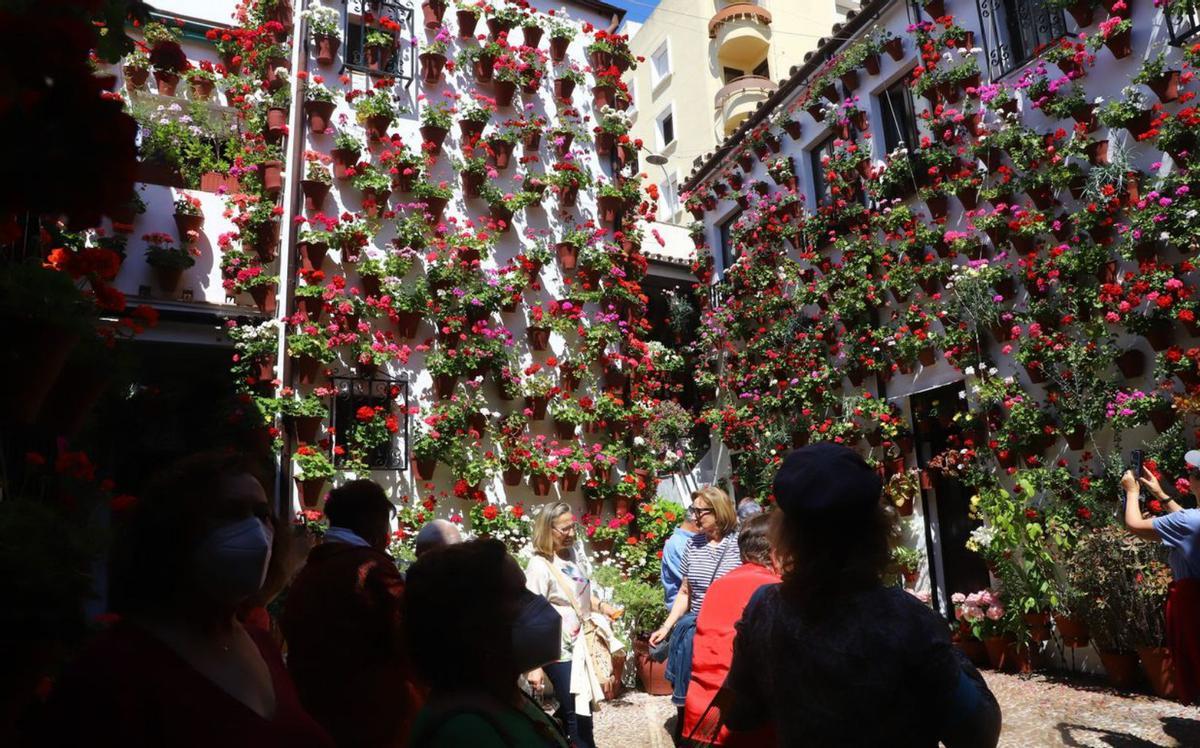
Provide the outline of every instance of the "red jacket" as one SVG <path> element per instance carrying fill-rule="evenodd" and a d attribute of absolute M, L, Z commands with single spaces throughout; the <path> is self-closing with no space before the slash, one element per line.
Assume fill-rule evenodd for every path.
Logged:
<path fill-rule="evenodd" d="M 723 726 L 715 737 L 710 733 L 719 716 L 719 708 L 708 709 L 728 674 L 732 658 L 736 624 L 753 594 L 762 586 L 781 582 L 780 577 L 770 569 L 757 564 L 746 563 L 713 582 L 707 593 L 698 615 L 693 646 L 693 661 L 685 708 L 683 732 L 684 737 L 694 734 L 697 741 L 729 746 L 757 746 L 769 744 L 761 734 L 731 734 Z M 703 715 L 703 724 L 697 729 Z"/>
<path fill-rule="evenodd" d="M 391 748 L 404 745 L 417 706 L 405 654 L 401 628 L 404 580 L 391 557 L 379 550 L 337 542 L 316 545 L 288 593 L 281 622 L 288 649 L 287 664 L 306 710 L 331 733 L 340 748 Z"/>

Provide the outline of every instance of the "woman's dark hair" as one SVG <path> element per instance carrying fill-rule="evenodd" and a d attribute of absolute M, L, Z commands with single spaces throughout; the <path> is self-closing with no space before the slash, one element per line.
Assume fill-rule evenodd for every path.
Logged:
<path fill-rule="evenodd" d="M 239 454 L 208 452 L 183 458 L 159 472 L 148 481 L 137 501 L 118 526 L 109 557 L 109 609 L 124 614 L 168 608 L 192 591 L 191 563 L 194 552 L 206 531 L 211 512 L 230 478 L 248 475 L 263 483 L 255 467 Z"/>
<path fill-rule="evenodd" d="M 806 614 L 818 615 L 824 606 L 836 598 L 877 586 L 890 561 L 890 550 L 896 529 L 896 516 L 893 510 L 881 504 L 875 504 L 866 509 L 850 513 L 835 510 L 822 513 L 791 516 L 781 510 L 776 521 L 775 546 L 784 563 L 782 591 L 787 598 L 799 604 Z"/>
<path fill-rule="evenodd" d="M 516 612 L 516 602 L 522 590 L 519 573 L 502 542 L 492 539 L 478 539 L 429 551 L 421 556 L 408 571 L 405 592 L 405 628 L 410 658 L 418 674 L 433 691 L 443 693 L 482 692 L 506 703 L 514 692 L 517 674 L 512 655 L 511 632 Z"/>
<path fill-rule="evenodd" d="M 771 566 L 771 534 L 772 518 L 770 514 L 761 512 L 741 521 L 738 531 L 738 544 L 742 563 L 753 563 L 763 566 Z"/>

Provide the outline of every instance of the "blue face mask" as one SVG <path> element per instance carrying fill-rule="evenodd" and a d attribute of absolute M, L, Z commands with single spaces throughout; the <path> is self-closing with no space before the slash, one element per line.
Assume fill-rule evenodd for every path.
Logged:
<path fill-rule="evenodd" d="M 216 528 L 206 536 L 197 549 L 194 558 L 195 569 L 200 585 L 216 602 L 236 604 L 257 592 L 264 582 L 270 559 L 273 540 L 273 529 L 257 517 L 251 517 Z"/>
<path fill-rule="evenodd" d="M 520 673 L 531 671 L 557 660 L 561 652 L 561 635 L 562 617 L 545 598 L 525 589 L 521 595 L 520 611 L 512 627 L 512 647 L 514 662 Z"/>

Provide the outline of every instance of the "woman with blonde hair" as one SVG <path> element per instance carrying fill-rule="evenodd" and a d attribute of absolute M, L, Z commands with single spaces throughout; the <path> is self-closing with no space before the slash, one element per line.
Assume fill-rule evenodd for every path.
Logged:
<path fill-rule="evenodd" d="M 714 582 L 742 564 L 736 530 L 738 518 L 734 503 L 725 492 L 714 486 L 706 486 L 693 493 L 689 514 L 701 530 L 692 539 L 685 554 L 681 570 L 683 581 L 667 619 L 660 628 L 650 635 L 649 643 L 656 647 L 670 636 L 666 676 L 673 686 L 672 700 L 679 714 L 676 724 L 677 737 L 681 727 L 692 663 L 692 646 L 697 616 L 709 588 Z"/>
<path fill-rule="evenodd" d="M 527 674 L 528 683 L 536 691 L 541 691 L 548 677 L 559 702 L 557 715 L 575 748 L 594 748 L 591 713 L 593 705 L 601 701 L 612 677 L 611 657 L 607 641 L 593 619 L 593 609 L 615 620 L 621 611 L 597 598 L 584 570 L 573 558 L 576 522 L 571 506 L 564 502 L 554 502 L 544 506 L 534 519 L 532 542 L 534 553 L 526 569 L 526 585 L 529 590 L 546 598 L 562 617 L 561 653 L 558 661 Z"/>

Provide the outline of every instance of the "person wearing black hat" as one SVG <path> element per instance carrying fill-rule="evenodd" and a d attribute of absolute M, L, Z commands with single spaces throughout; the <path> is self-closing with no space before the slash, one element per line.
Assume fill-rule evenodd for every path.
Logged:
<path fill-rule="evenodd" d="M 1171 649 L 1176 672 L 1176 689 L 1178 698 L 1185 703 L 1200 702 L 1200 610 L 1200 509 L 1185 508 L 1167 495 L 1152 472 L 1143 466 L 1143 475 L 1136 479 L 1132 471 L 1126 471 L 1122 478 L 1125 500 L 1124 518 L 1127 528 L 1136 536 L 1159 541 L 1169 549 L 1168 560 L 1174 579 L 1169 587 L 1166 605 L 1167 642 Z M 1200 450 L 1191 450 L 1184 455 L 1190 492 L 1195 497 L 1200 497 Z M 1139 501 L 1139 482 L 1147 488 L 1150 494 L 1164 504 L 1167 514 L 1155 517 L 1143 517 Z"/>
<path fill-rule="evenodd" d="M 881 480 L 855 451 L 830 443 L 818 443 L 789 453 L 774 480 L 774 496 L 780 510 L 774 535 L 783 582 L 758 589 L 738 624 L 731 669 L 718 699 L 730 731 L 749 731 L 773 723 L 780 746 L 934 746 L 988 748 L 997 744 L 1001 725 L 999 705 L 972 664 L 952 646 L 945 620 L 904 590 L 882 584 L 895 532 L 895 512 L 881 502 Z"/>

